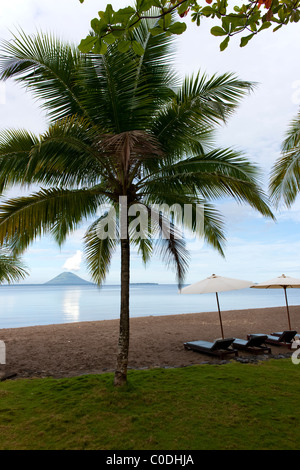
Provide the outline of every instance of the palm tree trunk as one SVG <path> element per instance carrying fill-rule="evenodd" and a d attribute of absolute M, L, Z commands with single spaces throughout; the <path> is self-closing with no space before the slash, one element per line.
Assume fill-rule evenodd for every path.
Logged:
<path fill-rule="evenodd" d="M 120 318 L 120 325 L 118 347 L 117 362 L 114 380 L 114 383 L 117 387 L 127 383 L 127 371 L 129 347 L 129 336 L 130 332 L 129 317 L 129 302 L 130 280 L 130 247 L 129 236 L 125 239 L 121 239 L 121 295 Z"/>

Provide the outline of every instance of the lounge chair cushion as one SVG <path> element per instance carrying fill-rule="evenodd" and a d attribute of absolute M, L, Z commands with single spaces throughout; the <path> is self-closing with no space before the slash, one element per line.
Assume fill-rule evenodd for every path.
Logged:
<path fill-rule="evenodd" d="M 235 338 L 233 343 L 234 345 L 237 344 L 243 346 L 247 346 L 249 341 L 241 339 Z"/>
<path fill-rule="evenodd" d="M 225 338 L 227 339 L 223 339 L 215 340 L 215 342 L 201 341 L 203 340 L 189 342 L 184 344 L 189 346 L 208 350 L 213 351 L 222 350 L 226 350 L 230 347 L 234 340 L 234 338 Z"/>
<path fill-rule="evenodd" d="M 262 345 L 262 343 L 264 343 L 267 338 L 267 335 L 255 335 L 257 336 L 252 336 L 247 340 L 240 339 L 236 337 L 233 343 L 233 347 L 235 345 L 240 346 L 244 346 L 245 348 L 250 347 L 248 348 L 254 347 L 258 347 Z"/>
<path fill-rule="evenodd" d="M 297 331 L 295 330 L 285 330 L 287 331 L 273 333 L 269 336 L 275 336 L 280 339 L 279 340 L 279 341 L 284 342 L 291 342 L 297 334 Z"/>
<path fill-rule="evenodd" d="M 228 347 L 232 344 L 234 339 L 233 338 L 230 338 L 226 339 L 220 339 L 215 341 L 214 343 L 200 340 L 201 341 L 195 341 L 187 343 L 187 344 L 192 345 L 203 348 L 204 349 L 213 350 L 228 349 Z"/>
<path fill-rule="evenodd" d="M 283 345 L 285 344 L 290 345 L 292 342 L 294 338 L 297 333 L 297 331 L 291 330 L 287 330 L 289 331 L 285 331 L 280 335 L 274 335 L 276 334 L 267 335 L 266 342 L 271 342 L 276 344 Z M 247 336 L 250 338 L 262 336 L 261 334 L 252 334 Z"/>

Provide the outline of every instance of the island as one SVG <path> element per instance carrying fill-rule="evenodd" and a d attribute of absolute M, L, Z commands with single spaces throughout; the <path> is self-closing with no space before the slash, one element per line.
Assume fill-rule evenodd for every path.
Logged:
<path fill-rule="evenodd" d="M 130 283 L 131 286 L 154 286 L 159 285 L 158 283 Z"/>
<path fill-rule="evenodd" d="M 97 285 L 93 283 L 85 280 L 78 276 L 70 272 L 63 272 L 54 278 L 50 280 L 43 284 L 44 285 L 55 286 L 85 286 L 89 285 L 91 286 L 95 286 Z M 153 286 L 160 285 L 157 283 L 132 283 L 129 285 L 134 286 Z"/>
<path fill-rule="evenodd" d="M 74 274 L 70 272 L 66 272 L 59 274 L 59 275 L 43 284 L 44 285 L 61 286 L 78 285 L 76 286 L 83 285 L 96 285 L 93 283 L 85 280 Z"/>

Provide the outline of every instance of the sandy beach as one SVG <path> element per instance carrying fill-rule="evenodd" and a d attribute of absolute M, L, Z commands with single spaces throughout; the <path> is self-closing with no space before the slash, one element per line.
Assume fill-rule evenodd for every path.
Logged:
<path fill-rule="evenodd" d="M 31 377 L 66 377 L 114 370 L 117 348 L 119 320 L 106 320 L 102 321 L 85 322 L 17 328 L 0 329 L 0 339 L 6 343 L 6 366 L 0 366 L 8 374 L 16 374 L 14 378 Z M 218 316 L 217 312 L 131 318 L 129 367 L 134 369 L 160 367 L 177 367 L 208 362 L 218 362 L 218 359 L 199 353 L 185 350 L 183 344 L 188 341 L 199 340 L 211 341 L 221 336 Z M 225 337 L 246 338 L 249 333 L 269 333 L 288 329 L 286 311 L 284 307 L 256 309 L 223 312 L 222 317 Z M 290 306 L 292 328 L 300 332 L 300 306 Z M 292 351 L 283 347 L 272 347 L 272 355 L 285 354 Z M 249 353 L 240 353 L 238 357 L 250 357 Z"/>

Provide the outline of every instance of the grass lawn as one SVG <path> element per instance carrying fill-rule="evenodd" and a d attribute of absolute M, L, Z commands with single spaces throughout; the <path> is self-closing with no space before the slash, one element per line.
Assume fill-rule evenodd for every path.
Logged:
<path fill-rule="evenodd" d="M 290 359 L 268 360 L 259 364 L 242 364 L 234 362 L 223 365 L 203 365 L 174 369 L 157 369 L 129 372 L 129 385 L 121 389 L 113 388 L 113 374 L 89 375 L 68 379 L 20 379 L 0 383 L 0 450 L 31 449 L 47 449 L 160 450 L 243 449 L 300 449 L 300 411 L 299 407 L 300 385 L 300 366 L 293 365 Z"/>

